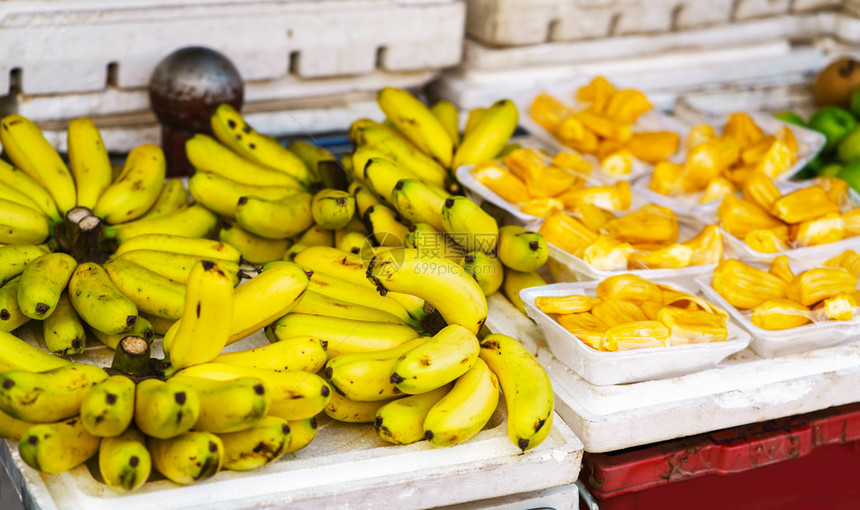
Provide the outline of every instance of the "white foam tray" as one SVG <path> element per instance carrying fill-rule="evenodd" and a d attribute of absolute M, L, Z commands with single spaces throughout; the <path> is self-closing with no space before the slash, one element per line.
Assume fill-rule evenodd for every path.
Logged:
<path fill-rule="evenodd" d="M 389 445 L 378 438 L 371 424 L 342 424 L 320 414 L 318 436 L 306 447 L 266 467 L 246 472 L 223 471 L 207 481 L 184 487 L 158 477 L 130 495 L 120 495 L 94 479 L 88 466 L 93 460 L 69 472 L 51 475 L 42 474 L 27 466 L 21 459 L 15 443 L 0 441 L 0 460 L 30 508 L 82 510 L 193 509 L 219 510 L 281 507 L 287 505 L 297 509 L 383 508 L 413 509 L 436 507 L 510 496 L 511 500 L 492 499 L 502 509 L 506 503 L 518 507 L 516 494 L 531 493 L 536 497 L 545 497 L 536 491 L 571 485 L 578 477 L 583 449 L 582 444 L 560 417 L 556 417 L 551 433 L 541 445 L 522 454 L 507 437 L 504 400 L 486 428 L 469 441 L 453 447 L 436 449 L 424 442 L 403 446 Z M 104 366 L 110 362 L 110 350 L 93 339 L 80 360 Z M 261 331 L 227 349 L 241 350 L 269 343 Z M 33 343 L 39 343 L 25 325 L 21 336 Z M 153 345 L 153 356 L 161 357 L 160 338 Z"/>

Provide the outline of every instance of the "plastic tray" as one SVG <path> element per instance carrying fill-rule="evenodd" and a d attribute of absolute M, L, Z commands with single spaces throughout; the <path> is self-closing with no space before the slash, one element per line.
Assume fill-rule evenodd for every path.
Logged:
<path fill-rule="evenodd" d="M 598 282 L 554 284 L 523 289 L 520 293 L 529 315 L 540 327 L 554 356 L 591 384 L 598 385 L 610 385 L 632 383 L 678 376 L 712 367 L 730 355 L 745 349 L 750 341 L 749 335 L 727 320 L 728 336 L 727 341 L 656 348 L 650 348 L 619 352 L 605 352 L 592 349 L 548 315 L 536 308 L 535 299 L 540 296 L 564 296 L 572 294 L 594 295 Z M 656 283 L 668 284 L 679 290 L 692 294 L 697 293 L 671 282 L 650 279 Z"/>
<path fill-rule="evenodd" d="M 777 357 L 840 344 L 860 337 L 860 316 L 855 316 L 851 321 L 825 321 L 779 331 L 772 331 L 759 328 L 752 323 L 749 312 L 741 311 L 727 302 L 711 285 L 711 274 L 697 276 L 695 281 L 706 298 L 726 310 L 734 320 L 751 334 L 750 347 L 762 357 Z M 798 273 L 811 267 L 820 267 L 820 265 L 801 264 L 795 260 L 790 260 L 790 266 Z M 767 270 L 766 265 L 759 265 L 760 269 Z"/>
<path fill-rule="evenodd" d="M 830 256 L 834 256 L 848 249 L 860 249 L 860 236 L 845 238 L 835 242 L 821 245 L 796 248 L 773 253 L 765 253 L 752 249 L 743 240 L 736 237 L 721 228 L 726 252 L 730 255 L 745 261 L 771 262 L 776 256 L 785 255 L 798 260 L 825 260 Z M 721 201 L 717 200 L 692 208 L 691 213 L 693 218 L 707 224 L 719 224 L 717 213 Z M 794 182 L 784 181 L 776 182 L 777 188 L 784 194 L 815 184 L 814 181 Z M 860 207 L 860 196 L 854 190 L 849 190 L 849 201 L 850 207 Z"/>

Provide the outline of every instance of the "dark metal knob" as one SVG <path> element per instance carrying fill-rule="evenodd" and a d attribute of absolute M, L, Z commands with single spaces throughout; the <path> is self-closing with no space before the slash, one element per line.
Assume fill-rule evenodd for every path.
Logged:
<path fill-rule="evenodd" d="M 177 50 L 166 57 L 156 66 L 150 79 L 149 90 L 151 107 L 161 123 L 162 135 L 162 147 L 165 152 L 169 176 L 189 175 L 190 165 L 185 154 L 185 141 L 196 133 L 211 133 L 209 118 L 220 103 L 227 103 L 241 111 L 244 89 L 243 82 L 236 68 L 223 54 L 205 47 L 188 47 Z"/>

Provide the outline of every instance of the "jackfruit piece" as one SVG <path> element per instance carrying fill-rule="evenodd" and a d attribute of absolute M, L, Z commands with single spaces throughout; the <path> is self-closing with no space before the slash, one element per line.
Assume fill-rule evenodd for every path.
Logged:
<path fill-rule="evenodd" d="M 507 170 L 503 168 L 494 162 L 485 162 L 478 165 L 471 171 L 474 178 L 482 184 L 505 200 L 514 204 L 518 204 L 530 200 L 531 197 L 523 181 Z"/>
<path fill-rule="evenodd" d="M 717 200 L 722 200 L 725 196 L 733 194 L 735 191 L 735 187 L 733 183 L 724 177 L 716 177 L 710 181 L 705 189 L 700 201 L 701 205 L 707 203 Z"/>
<path fill-rule="evenodd" d="M 751 316 L 751 320 L 754 325 L 760 328 L 773 331 L 789 329 L 805 325 L 811 322 L 811 314 L 808 308 L 799 303 L 789 299 L 780 298 L 776 299 L 766 300 L 754 308 Z"/>
<path fill-rule="evenodd" d="M 605 227 L 606 223 L 617 217 L 610 211 L 598 207 L 591 203 L 584 202 L 578 205 L 573 211 L 573 215 L 590 229 L 596 232 L 600 232 Z"/>
<path fill-rule="evenodd" d="M 671 345 L 683 345 L 697 343 L 719 342 L 727 340 L 727 332 L 726 319 L 705 311 L 690 311 L 665 305 L 658 313 L 658 320 L 670 330 Z"/>
<path fill-rule="evenodd" d="M 648 320 L 658 320 L 657 317 L 659 312 L 664 306 L 662 302 L 656 301 L 645 301 L 639 305 Z"/>
<path fill-rule="evenodd" d="M 564 143 L 573 143 L 584 140 L 587 135 L 588 130 L 582 122 L 573 115 L 573 111 L 570 112 L 556 127 L 554 131 L 555 136 Z"/>
<path fill-rule="evenodd" d="M 756 163 L 765 157 L 771 146 L 777 139 L 774 135 L 765 136 L 756 142 L 744 148 L 741 153 L 741 160 L 743 164 L 752 164 Z"/>
<path fill-rule="evenodd" d="M 683 165 L 667 161 L 663 161 L 655 165 L 649 185 L 649 189 L 660 194 L 670 196 L 682 193 L 683 191 L 680 185 L 680 179 L 684 169 Z"/>
<path fill-rule="evenodd" d="M 639 211 L 622 216 L 608 222 L 606 226 L 607 232 L 618 240 L 638 244 L 661 244 L 676 243 L 678 236 L 678 219 L 671 209 L 651 204 L 641 207 Z"/>
<path fill-rule="evenodd" d="M 575 189 L 563 193 L 557 197 L 563 202 L 566 209 L 573 210 L 585 203 L 589 203 L 606 210 L 614 211 L 626 209 L 629 205 L 629 201 L 619 191 L 619 187 L 612 185 L 604 186 L 593 186 Z"/>
<path fill-rule="evenodd" d="M 860 235 L 860 208 L 855 208 L 841 214 L 844 226 L 844 237 L 851 237 Z"/>
<path fill-rule="evenodd" d="M 591 154 L 596 153 L 600 141 L 597 134 L 587 128 L 583 133 L 582 138 L 574 140 L 572 139 L 565 139 L 559 138 L 560 142 L 567 147 L 582 153 Z"/>
<path fill-rule="evenodd" d="M 781 126 L 774 135 L 776 139 L 777 139 L 784 143 L 790 152 L 794 155 L 796 160 L 796 155 L 798 151 L 798 143 L 793 131 L 789 126 Z"/>
<path fill-rule="evenodd" d="M 622 351 L 646 348 L 669 347 L 670 331 L 660 321 L 641 320 L 611 327 L 604 333 L 602 345 L 603 349 L 609 351 Z"/>
<path fill-rule="evenodd" d="M 681 141 L 680 136 L 676 132 L 670 131 L 651 131 L 635 133 L 625 147 L 638 159 L 651 164 L 656 164 L 667 159 L 677 151 Z"/>
<path fill-rule="evenodd" d="M 571 217 L 562 211 L 556 211 L 549 214 L 541 225 L 539 232 L 543 235 L 547 242 L 551 243 L 560 249 L 579 257 L 583 255 L 587 247 L 591 245 L 598 237 L 598 234 L 588 228 L 578 220 Z"/>
<path fill-rule="evenodd" d="M 687 135 L 684 143 L 685 147 L 688 151 L 693 148 L 718 136 L 713 126 L 709 124 L 701 124 L 692 128 Z"/>
<path fill-rule="evenodd" d="M 678 308 L 694 311 L 705 311 L 719 316 L 724 318 L 728 318 L 728 313 L 721 308 L 708 302 L 704 298 L 694 295 L 676 290 L 673 288 L 663 284 L 657 284 L 661 291 L 662 295 L 662 302 L 664 306 L 672 306 Z"/>
<path fill-rule="evenodd" d="M 728 195 L 723 200 L 717 210 L 717 217 L 721 227 L 732 235 L 743 240 L 749 232 L 762 229 L 766 229 L 783 226 L 783 222 L 772 216 L 765 210 L 753 203 L 733 195 Z"/>
<path fill-rule="evenodd" d="M 774 202 L 771 209 L 773 215 L 785 222 L 791 224 L 799 223 L 833 213 L 839 213 L 839 205 L 832 201 L 821 186 L 813 185 L 793 192 L 783 196 Z"/>
<path fill-rule="evenodd" d="M 827 244 L 838 241 L 844 238 L 845 230 L 843 217 L 837 213 L 830 213 L 812 220 L 804 221 L 791 227 L 791 237 L 793 242 L 800 247 Z"/>
<path fill-rule="evenodd" d="M 829 320 L 840 321 L 848 321 L 853 319 L 857 307 L 857 303 L 853 295 L 845 293 L 825 299 L 823 303 L 823 309 L 825 313 L 825 317 Z"/>
<path fill-rule="evenodd" d="M 622 177 L 631 173 L 633 166 L 633 155 L 628 149 L 620 149 L 610 154 L 601 160 L 601 171 L 607 175 L 614 177 Z"/>
<path fill-rule="evenodd" d="M 585 261 L 598 270 L 613 271 L 627 269 L 629 258 L 634 249 L 629 243 L 623 242 L 609 235 L 601 234 L 587 247 L 586 247 L 582 257 Z"/>
<path fill-rule="evenodd" d="M 721 260 L 723 252 L 723 245 L 721 232 L 717 226 L 713 225 L 707 225 L 697 235 L 683 244 L 693 250 L 692 256 L 690 262 L 691 266 L 716 264 Z"/>
<path fill-rule="evenodd" d="M 581 177 L 586 178 L 591 175 L 593 168 L 592 164 L 577 153 L 569 152 L 560 152 L 551 158 L 550 165 L 552 166 L 566 169 Z"/>
<path fill-rule="evenodd" d="M 723 129 L 723 135 L 733 138 L 741 147 L 746 148 L 763 138 L 764 134 L 762 130 L 753 120 L 749 115 L 743 112 L 737 112 L 730 115 Z"/>
<path fill-rule="evenodd" d="M 776 276 L 785 282 L 790 283 L 793 279 L 795 275 L 790 266 L 790 262 L 788 256 L 782 255 L 775 258 L 772 262 L 768 272 Z"/>
<path fill-rule="evenodd" d="M 524 182 L 527 174 L 529 170 L 538 170 L 547 167 L 545 154 L 535 149 L 529 148 L 521 148 L 515 150 L 505 157 L 503 161 L 508 170 Z"/>
<path fill-rule="evenodd" d="M 568 314 L 559 315 L 557 319 L 560 325 L 573 334 L 587 345 L 597 350 L 602 350 L 602 342 L 604 333 L 610 328 L 596 318 L 589 312 L 584 313 Z"/>
<path fill-rule="evenodd" d="M 795 276 L 786 288 L 785 297 L 808 307 L 824 299 L 845 293 L 853 293 L 857 284 L 857 277 L 843 269 L 831 268 L 815 268 L 803 272 Z"/>
<path fill-rule="evenodd" d="M 845 180 L 835 177 L 819 177 L 813 181 L 822 187 L 830 200 L 838 205 L 840 208 L 848 202 L 849 198 L 849 186 Z"/>
<path fill-rule="evenodd" d="M 599 112 L 603 112 L 608 104 L 610 97 L 616 92 L 614 87 L 604 76 L 598 76 L 586 85 L 579 88 L 576 93 L 575 97 L 578 101 L 590 103 L 592 108 Z"/>
<path fill-rule="evenodd" d="M 707 141 L 690 149 L 680 181 L 681 188 L 688 192 L 694 192 L 704 189 L 711 180 L 719 176 L 738 160 L 740 152 L 740 148 L 734 140 L 726 137 L 719 137 Z"/>
<path fill-rule="evenodd" d="M 633 269 L 659 269 L 666 268 L 675 269 L 689 266 L 693 255 L 693 249 L 681 244 L 676 243 L 666 246 L 641 245 L 633 246 L 636 250 L 631 255 L 629 259 L 629 267 Z"/>
<path fill-rule="evenodd" d="M 551 314 L 572 314 L 588 312 L 597 304 L 602 301 L 601 298 L 582 295 L 571 295 L 567 296 L 540 296 L 535 299 L 535 306 L 544 313 Z"/>
<path fill-rule="evenodd" d="M 717 293 L 733 306 L 740 309 L 748 309 L 753 308 L 770 299 L 780 299 L 786 296 L 787 283 L 778 277 L 734 259 L 726 259 L 719 263 L 713 272 L 711 285 Z"/>
<path fill-rule="evenodd" d="M 553 132 L 562 121 L 572 113 L 572 109 L 565 105 L 549 94 L 544 92 L 536 96 L 529 108 L 529 115 L 535 122 L 548 131 Z"/>
<path fill-rule="evenodd" d="M 636 275 L 630 274 L 623 274 L 609 277 L 601 281 L 596 288 L 596 293 L 598 297 L 605 300 L 611 299 L 631 302 L 637 304 L 647 301 L 653 301 L 662 303 L 662 293 L 659 287 L 646 279 Z"/>
<path fill-rule="evenodd" d="M 593 110 L 582 110 L 571 114 L 576 118 L 589 130 L 592 131 L 601 138 L 626 142 L 631 139 L 633 132 L 631 123 L 622 121 L 608 116 Z"/>
<path fill-rule="evenodd" d="M 782 195 L 772 179 L 764 174 L 756 173 L 746 180 L 742 185 L 743 198 L 751 202 L 756 204 L 765 210 L 770 210 L 773 205 Z"/>
<path fill-rule="evenodd" d="M 822 266 L 843 269 L 856 277 L 860 276 L 860 256 L 853 250 L 847 250 L 824 262 Z"/>
<path fill-rule="evenodd" d="M 594 154 L 600 162 L 602 161 L 614 153 L 625 148 L 626 143 L 618 140 L 604 139 L 600 139 L 596 150 Z"/>
<path fill-rule="evenodd" d="M 556 211 L 564 211 L 564 204 L 561 200 L 553 198 L 538 198 L 529 200 L 520 204 L 520 211 L 533 216 L 544 217 Z"/>
<path fill-rule="evenodd" d="M 524 169 L 523 180 L 530 195 L 534 198 L 551 198 L 571 189 L 575 189 L 581 187 L 584 182 L 582 178 L 571 172 L 565 169 L 551 166 L 544 166 L 542 167 L 528 167 Z"/>
<path fill-rule="evenodd" d="M 789 228 L 783 224 L 777 227 L 766 229 L 760 229 L 749 232 L 744 238 L 744 242 L 752 249 L 761 253 L 778 253 L 790 249 L 789 240 Z"/>
<path fill-rule="evenodd" d="M 606 115 L 630 124 L 635 123 L 640 116 L 650 110 L 653 106 L 644 93 L 638 90 L 628 89 L 619 90 L 610 96 L 608 103 L 603 111 Z"/>
<path fill-rule="evenodd" d="M 779 140 L 775 140 L 770 146 L 764 157 L 754 164 L 756 172 L 762 173 L 770 177 L 775 178 L 789 169 L 794 164 L 796 157 L 786 144 Z"/>

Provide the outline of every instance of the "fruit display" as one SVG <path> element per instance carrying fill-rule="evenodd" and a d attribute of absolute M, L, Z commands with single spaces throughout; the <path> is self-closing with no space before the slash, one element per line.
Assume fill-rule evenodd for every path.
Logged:
<path fill-rule="evenodd" d="M 638 119 L 654 107 L 642 91 L 631 89 L 616 89 L 606 78 L 598 76 L 588 84 L 579 88 L 571 100 L 576 100 L 577 106 L 568 106 L 565 99 L 560 100 L 545 92 L 537 95 L 529 106 L 529 116 L 563 145 L 582 153 L 596 156 L 599 162 L 599 168 L 605 175 L 620 178 L 633 173 L 633 159 L 654 165 L 671 157 L 680 147 L 680 136 L 674 131 L 645 130 L 635 125 Z"/>
<path fill-rule="evenodd" d="M 735 259 L 724 260 L 715 269 L 711 278 L 711 287 L 728 303 L 736 308 L 758 328 L 773 331 L 792 329 L 812 323 L 852 320 L 858 311 L 857 279 L 860 274 L 860 256 L 854 250 L 848 250 L 825 261 L 819 266 L 795 272 L 788 257 L 784 255 L 774 258 L 769 267 L 757 267 Z"/>
<path fill-rule="evenodd" d="M 683 163 L 663 161 L 657 163 L 648 185 L 649 189 L 659 194 L 704 204 L 735 193 L 750 177 L 761 174 L 771 178 L 776 178 L 790 169 L 797 159 L 800 148 L 797 139 L 789 126 L 784 125 L 769 135 L 746 113 L 737 112 L 730 115 L 720 134 L 710 124 L 702 124 L 692 128 L 685 139 L 686 156 Z"/>
<path fill-rule="evenodd" d="M 722 235 L 715 225 L 706 225 L 689 239 L 679 243 L 679 219 L 670 209 L 655 205 L 645 205 L 635 211 L 617 217 L 612 212 L 596 206 L 582 207 L 573 216 L 559 210 L 546 217 L 539 230 L 548 243 L 586 262 L 593 268 L 604 271 L 615 271 L 631 269 L 646 269 L 677 268 L 715 264 L 722 259 L 723 251 Z"/>
<path fill-rule="evenodd" d="M 597 284 L 594 295 L 539 296 L 535 300 L 535 307 L 552 318 L 590 348 L 601 351 L 623 351 L 647 348 L 664 348 L 695 343 L 721 342 L 726 340 L 728 335 L 726 323 L 728 315 L 725 311 L 698 297 L 632 274 L 623 274 L 604 279 Z"/>

